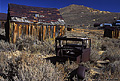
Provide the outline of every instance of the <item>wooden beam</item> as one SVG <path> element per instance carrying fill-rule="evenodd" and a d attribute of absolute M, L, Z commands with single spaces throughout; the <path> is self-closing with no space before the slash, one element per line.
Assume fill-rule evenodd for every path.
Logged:
<path fill-rule="evenodd" d="M 33 35 L 36 39 L 37 35 L 37 30 L 35 29 L 37 29 L 35 24 L 34 26 L 33 24 Z"/>
<path fill-rule="evenodd" d="M 36 25 L 37 27 L 37 37 L 39 40 L 39 34 L 40 36 L 39 31 L 40 33 L 39 29 L 40 31 L 40 26 Z"/>
<path fill-rule="evenodd" d="M 31 34 L 33 37 L 33 31 L 34 25 L 32 23 L 31 30 Z"/>
<path fill-rule="evenodd" d="M 23 30 L 22 35 L 26 35 L 26 25 L 23 25 L 23 27 L 22 32 Z"/>
<path fill-rule="evenodd" d="M 48 31 L 49 37 L 50 39 L 50 24 L 48 27 Z"/>
<path fill-rule="evenodd" d="M 43 28 L 44 28 L 43 31 L 43 40 L 45 40 L 46 36 L 46 25 L 44 25 Z"/>
<path fill-rule="evenodd" d="M 29 33 L 29 37 L 31 33 L 31 24 L 29 24 L 29 31 L 28 29 Z"/>
<path fill-rule="evenodd" d="M 15 27 L 14 25 L 14 32 L 13 43 L 17 42 L 16 41 L 17 35 L 18 32 L 16 31 L 18 31 L 17 24 L 14 23 Z"/>
<path fill-rule="evenodd" d="M 13 35 L 12 37 L 13 29 L 13 23 L 10 22 L 9 31 L 9 42 L 12 43 Z"/>
<path fill-rule="evenodd" d="M 26 35 L 28 35 L 28 25 L 26 25 Z"/>
<path fill-rule="evenodd" d="M 62 26 L 60 24 L 60 32 L 59 36 L 63 35 L 62 34 Z"/>
<path fill-rule="evenodd" d="M 65 35 L 65 26 L 63 26 L 63 31 L 62 29 L 63 33 L 61 34 Z"/>
<path fill-rule="evenodd" d="M 53 26 L 53 38 L 55 39 L 56 27 L 57 26 Z"/>
<path fill-rule="evenodd" d="M 22 25 L 19 25 L 19 38 L 22 34 Z"/>
<path fill-rule="evenodd" d="M 40 32 L 41 30 L 40 35 L 41 33 L 40 38 L 41 36 L 40 40 L 43 41 L 43 25 L 41 25 Z"/>

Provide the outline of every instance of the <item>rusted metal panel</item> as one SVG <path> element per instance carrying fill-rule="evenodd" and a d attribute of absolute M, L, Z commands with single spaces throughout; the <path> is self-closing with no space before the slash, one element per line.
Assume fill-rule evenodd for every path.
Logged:
<path fill-rule="evenodd" d="M 83 49 L 82 58 L 82 62 L 86 62 L 86 61 L 90 60 L 90 48 L 86 48 L 88 49 Z"/>
<path fill-rule="evenodd" d="M 11 18 L 12 21 L 22 22 L 20 21 L 25 22 L 31 23 L 29 22 L 35 23 L 33 22 L 38 23 L 47 24 L 45 23 L 55 25 L 56 24 L 60 24 L 64 25 L 65 24 L 64 20 L 60 14 L 60 13 L 57 8 L 48 8 L 34 7 L 21 5 L 11 4 L 9 4 L 9 11 Z"/>

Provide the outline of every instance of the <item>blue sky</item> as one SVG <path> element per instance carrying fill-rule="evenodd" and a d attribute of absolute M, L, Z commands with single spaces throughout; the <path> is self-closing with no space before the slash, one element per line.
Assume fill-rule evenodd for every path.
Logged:
<path fill-rule="evenodd" d="M 59 8 L 57 9 L 62 8 L 68 6 L 72 4 L 82 5 L 96 9 L 104 11 L 116 12 L 120 12 L 120 0 L 0 0 L 0 13 L 7 13 L 8 7 L 8 3 L 12 3 L 22 5 L 32 6 L 39 7 L 55 8 Z"/>

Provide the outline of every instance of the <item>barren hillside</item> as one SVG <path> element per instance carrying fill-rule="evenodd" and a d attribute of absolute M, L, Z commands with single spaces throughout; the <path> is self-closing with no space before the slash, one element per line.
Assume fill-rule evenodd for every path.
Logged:
<path fill-rule="evenodd" d="M 74 5 L 74 4 L 60 9 L 59 10 L 61 14 L 65 20 L 65 21 L 67 24 L 82 25 L 86 25 L 84 26 L 89 25 L 93 25 L 95 23 L 102 23 L 106 22 L 110 23 L 114 22 L 114 19 L 118 19 L 120 17 L 120 13 L 115 13 L 106 11 L 102 11 L 87 7 L 86 7 L 82 5 Z"/>

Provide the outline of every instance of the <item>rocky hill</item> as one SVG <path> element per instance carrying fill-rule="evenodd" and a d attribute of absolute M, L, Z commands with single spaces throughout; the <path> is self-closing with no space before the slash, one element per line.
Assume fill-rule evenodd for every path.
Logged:
<path fill-rule="evenodd" d="M 83 6 L 84 5 L 78 5 L 72 4 L 74 5 L 70 5 L 66 7 L 62 8 L 59 9 L 59 10 L 61 14 L 65 20 L 66 23 L 69 24 L 75 25 L 86 26 L 93 26 L 94 23 L 103 23 L 108 22 L 106 23 L 111 23 L 115 21 L 115 19 L 119 19 L 120 15 L 120 13 L 115 13 L 107 11 L 102 11 L 95 9 Z"/>

